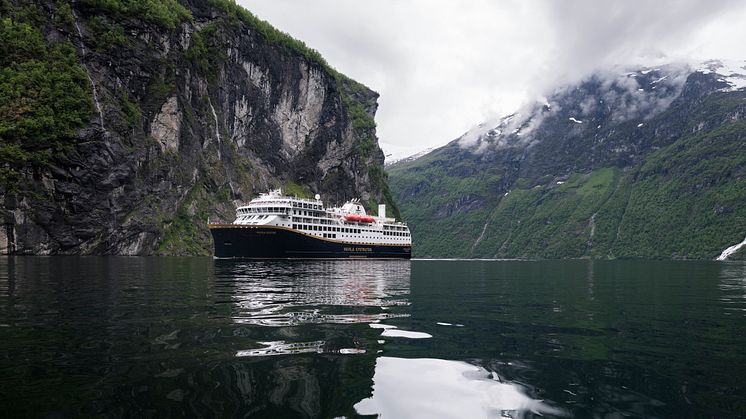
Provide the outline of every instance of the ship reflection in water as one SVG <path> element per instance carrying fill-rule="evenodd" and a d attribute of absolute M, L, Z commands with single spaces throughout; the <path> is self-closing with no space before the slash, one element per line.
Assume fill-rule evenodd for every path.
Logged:
<path fill-rule="evenodd" d="M 231 300 L 233 306 L 232 321 L 238 325 L 261 328 L 266 333 L 279 339 L 255 342 L 259 347 L 236 350 L 235 357 L 272 360 L 283 359 L 285 365 L 296 357 L 317 355 L 317 361 L 297 363 L 294 375 L 270 380 L 282 388 L 298 386 L 298 377 L 306 377 L 301 385 L 306 388 L 303 403 L 298 403 L 291 397 L 285 397 L 282 403 L 287 406 L 298 405 L 294 412 L 304 415 L 380 415 L 391 418 L 478 417 L 522 417 L 526 414 L 563 416 L 564 411 L 527 396 L 525 387 L 500 380 L 497 374 L 466 362 L 427 358 L 410 359 L 388 356 L 396 353 L 396 345 L 411 345 L 416 340 L 434 338 L 431 333 L 403 329 L 390 322 L 411 317 L 409 300 L 411 267 L 410 261 L 321 261 L 247 262 L 216 260 L 215 276 L 219 291 Z M 368 394 L 352 405 L 353 409 L 308 411 L 306 406 L 320 406 L 336 392 L 346 394 Z M 355 380 L 344 382 L 337 376 L 313 369 L 324 363 L 333 364 L 327 369 L 347 372 L 349 365 L 333 365 L 342 362 L 355 365 Z M 437 326 L 464 327 L 460 324 L 437 322 Z M 269 399 L 282 400 L 277 394 L 270 394 Z M 264 387 L 260 379 L 254 386 Z M 302 339 L 306 336 L 325 339 Z"/>
<path fill-rule="evenodd" d="M 325 261 L 237 262 L 228 260 L 216 260 L 216 281 L 223 286 L 236 306 L 233 320 L 239 324 L 279 327 L 307 324 L 324 324 L 333 323 L 342 324 L 367 323 L 397 316 L 386 312 L 389 308 L 409 304 L 404 297 L 409 293 L 410 263 L 406 261 L 367 261 L 359 260 Z"/>

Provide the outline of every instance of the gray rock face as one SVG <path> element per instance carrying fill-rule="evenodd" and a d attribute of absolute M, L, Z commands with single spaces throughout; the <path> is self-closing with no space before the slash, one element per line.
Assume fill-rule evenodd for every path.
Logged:
<path fill-rule="evenodd" d="M 50 10 L 43 28 L 46 38 L 71 41 L 96 87 L 103 125 L 97 112 L 91 115 L 88 127 L 80 131 L 71 150 L 42 167 L 29 167 L 22 173 L 30 188 L 20 192 L 0 191 L 0 253 L 35 254 L 210 254 L 211 240 L 205 224 L 210 220 L 232 220 L 235 204 L 249 200 L 254 194 L 277 187 L 320 194 L 328 205 L 355 197 L 372 202 L 387 202 L 385 176 L 371 175 L 382 172 L 384 156 L 374 140 L 372 148 L 361 145 L 369 138 L 375 139 L 375 127 L 355 127 L 349 106 L 360 106 L 372 120 L 376 109 L 377 94 L 350 81 L 296 51 L 270 42 L 254 26 L 198 1 L 189 6 L 193 17 L 172 30 L 130 17 L 113 17 L 85 2 L 72 3 L 80 33 L 70 24 L 59 24 Z M 99 45 L 101 25 L 124 32 L 123 45 Z"/>
<path fill-rule="evenodd" d="M 156 140 L 160 144 L 162 152 L 171 151 L 178 151 L 179 145 L 179 139 L 183 117 L 182 113 L 178 110 L 178 98 L 174 95 L 169 98 L 163 105 L 160 111 L 155 117 L 151 124 L 150 131 L 150 136 Z"/>

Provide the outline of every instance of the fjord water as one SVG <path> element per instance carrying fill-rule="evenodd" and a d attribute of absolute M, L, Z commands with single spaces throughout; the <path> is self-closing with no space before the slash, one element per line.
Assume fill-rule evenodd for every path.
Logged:
<path fill-rule="evenodd" d="M 746 263 L 646 261 L 295 261 L 267 262 L 215 260 L 208 258 L 148 258 L 0 257 L 0 409 L 5 417 L 332 417 L 380 414 L 384 417 L 746 417 Z"/>

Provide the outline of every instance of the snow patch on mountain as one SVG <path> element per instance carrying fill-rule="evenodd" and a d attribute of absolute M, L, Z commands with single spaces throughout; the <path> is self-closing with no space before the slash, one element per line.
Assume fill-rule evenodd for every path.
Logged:
<path fill-rule="evenodd" d="M 417 153 L 404 157 L 391 159 L 389 162 L 388 158 L 384 165 L 389 166 L 398 163 L 410 162 L 418 159 L 434 150 L 435 148 L 431 147 Z"/>
<path fill-rule="evenodd" d="M 727 83 L 732 87 L 723 90 L 738 90 L 746 87 L 746 60 L 709 60 L 700 64 L 695 70 L 704 74 L 714 73 L 724 77 L 720 80 Z"/>

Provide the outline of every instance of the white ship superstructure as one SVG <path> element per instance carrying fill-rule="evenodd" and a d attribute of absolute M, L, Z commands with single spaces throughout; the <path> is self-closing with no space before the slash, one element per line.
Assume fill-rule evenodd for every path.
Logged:
<path fill-rule="evenodd" d="M 412 245 L 411 234 L 406 224 L 387 217 L 385 205 L 378 205 L 378 216 L 369 216 L 359 200 L 350 200 L 340 207 L 325 208 L 318 195 L 313 199 L 284 196 L 280 190 L 273 190 L 252 200 L 247 204 L 237 207 L 236 218 L 233 224 L 239 226 L 260 226 L 286 228 L 307 235 L 342 243 L 380 245 Z"/>

